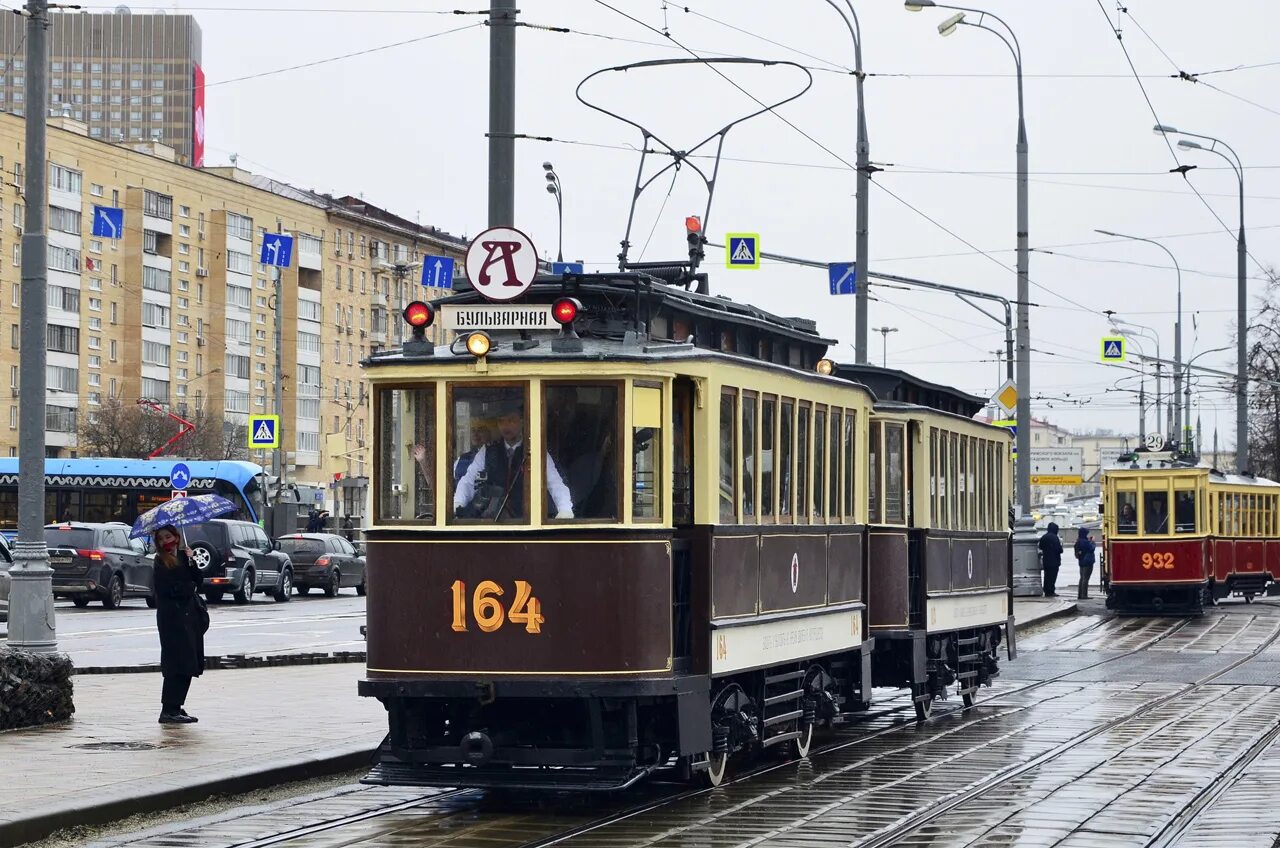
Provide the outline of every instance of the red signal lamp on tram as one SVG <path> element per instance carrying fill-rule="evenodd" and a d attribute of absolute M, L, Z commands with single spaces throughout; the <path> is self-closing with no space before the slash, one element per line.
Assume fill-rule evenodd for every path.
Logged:
<path fill-rule="evenodd" d="M 554 302 L 552 306 L 552 315 L 554 320 L 561 325 L 560 334 L 552 340 L 552 351 L 559 353 L 568 353 L 581 352 L 583 348 L 583 341 L 577 334 L 574 327 L 574 322 L 582 307 L 581 302 L 574 297 L 562 297 Z"/>
<path fill-rule="evenodd" d="M 563 326 L 568 326 L 572 324 L 576 318 L 581 307 L 580 303 L 577 299 L 570 297 L 566 297 L 556 300 L 552 306 L 552 315 L 555 321 Z"/>
<path fill-rule="evenodd" d="M 402 348 L 403 354 L 407 356 L 431 356 L 434 351 L 433 345 L 426 340 L 425 331 L 434 321 L 435 311 L 429 304 L 421 301 L 413 301 L 408 304 L 403 311 L 402 315 L 404 319 L 410 326 L 412 331 L 411 338 L 405 341 Z"/>

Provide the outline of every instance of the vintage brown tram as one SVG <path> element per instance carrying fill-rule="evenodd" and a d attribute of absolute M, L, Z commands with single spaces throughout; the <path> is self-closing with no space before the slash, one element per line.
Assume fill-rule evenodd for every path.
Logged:
<path fill-rule="evenodd" d="M 813 321 L 782 317 L 629 274 L 543 279 L 520 301 L 527 318 L 545 310 L 565 326 L 553 332 L 460 333 L 449 346 L 410 345 L 367 362 L 376 426 L 372 526 L 368 532 L 368 667 L 359 692 L 385 704 L 390 728 L 368 781 L 392 784 L 610 789 L 627 786 L 660 768 L 719 784 L 732 756 L 771 750 L 806 755 L 816 726 L 870 704 L 873 683 L 911 686 L 922 710 L 957 679 L 966 698 L 993 674 L 1000 626 L 1008 624 L 1007 434 L 918 404 L 883 404 L 861 383 L 834 373 Z M 437 304 L 450 326 L 465 325 L 470 310 L 487 308 L 474 292 L 464 291 Z M 419 324 L 431 311 L 411 306 Z"/>
<path fill-rule="evenodd" d="M 1200 614 L 1219 600 L 1235 594 L 1250 602 L 1257 595 L 1278 593 L 1280 576 L 1280 483 L 1253 476 L 1228 474 L 1165 450 L 1155 451 L 1140 449 L 1103 472 L 1105 553 L 1103 575 L 1108 608 L 1130 613 Z"/>

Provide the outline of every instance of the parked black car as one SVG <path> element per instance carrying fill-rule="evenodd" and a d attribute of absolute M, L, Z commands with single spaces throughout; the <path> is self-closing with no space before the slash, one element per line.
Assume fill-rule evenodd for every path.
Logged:
<path fill-rule="evenodd" d="M 144 597 L 150 607 L 155 607 L 154 586 L 154 562 L 147 557 L 144 542 L 129 538 L 129 527 L 123 524 L 70 522 L 46 525 L 44 533 L 53 572 L 52 585 L 54 597 L 69 597 L 77 607 L 86 607 L 91 601 L 100 600 L 106 609 L 116 609 L 128 597 Z"/>
<path fill-rule="evenodd" d="M 271 541 L 261 527 L 251 522 L 217 519 L 206 523 L 185 528 L 184 532 L 194 563 L 204 577 L 202 591 L 210 602 L 220 601 L 225 593 L 231 592 L 237 603 L 248 603 L 255 592 L 268 593 L 278 602 L 288 602 L 292 596 L 293 570 L 291 558 L 280 550 L 279 544 Z"/>
<path fill-rule="evenodd" d="M 289 554 L 294 566 L 294 584 L 300 595 L 306 595 L 313 586 L 321 589 L 327 597 L 335 597 L 341 588 L 354 587 L 358 595 L 366 595 L 365 577 L 366 563 L 365 557 L 357 552 L 353 545 L 341 535 L 322 533 L 299 533 L 283 536 L 278 540 L 282 550 Z"/>

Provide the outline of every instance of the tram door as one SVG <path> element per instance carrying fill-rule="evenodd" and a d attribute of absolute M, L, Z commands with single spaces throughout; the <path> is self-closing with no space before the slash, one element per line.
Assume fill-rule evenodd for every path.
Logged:
<path fill-rule="evenodd" d="M 673 386 L 672 420 L 673 446 L 672 468 L 673 492 L 673 511 L 672 522 L 675 529 L 672 545 L 672 593 L 673 603 L 672 628 L 673 660 L 677 671 L 704 670 L 694 668 L 693 657 L 706 658 L 707 645 L 695 643 L 694 584 L 693 542 L 688 529 L 693 523 L 693 485 L 694 453 L 693 418 L 695 389 L 692 380 L 678 377 Z M 700 568 L 709 570 L 709 562 L 698 563 Z M 701 626 L 698 632 L 706 632 L 706 626 Z"/>
<path fill-rule="evenodd" d="M 908 530 L 908 571 L 909 623 L 912 628 L 924 627 L 925 621 L 925 611 L 927 588 L 925 579 L 926 571 L 926 543 L 927 529 L 916 522 L 916 505 L 917 463 L 927 468 L 928 458 L 925 454 L 928 449 L 921 435 L 921 421 L 909 421 L 906 428 L 905 517 Z M 923 522 L 927 526 L 928 520 Z"/>

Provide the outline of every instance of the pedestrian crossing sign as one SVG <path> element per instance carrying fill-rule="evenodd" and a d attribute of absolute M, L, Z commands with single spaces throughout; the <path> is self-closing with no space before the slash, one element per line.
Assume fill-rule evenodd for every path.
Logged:
<path fill-rule="evenodd" d="M 1125 338 L 1121 337 L 1105 337 L 1101 339 L 1101 361 L 1105 363 L 1121 363 L 1126 361 L 1126 351 Z"/>
<path fill-rule="evenodd" d="M 726 266 L 731 269 L 758 269 L 760 265 L 759 240 L 759 234 L 737 233 L 729 233 L 726 237 Z"/>
<path fill-rule="evenodd" d="M 248 448 L 253 449 L 274 449 L 280 447 L 280 417 L 276 415 L 250 415 L 249 419 L 248 434 Z"/>

